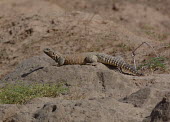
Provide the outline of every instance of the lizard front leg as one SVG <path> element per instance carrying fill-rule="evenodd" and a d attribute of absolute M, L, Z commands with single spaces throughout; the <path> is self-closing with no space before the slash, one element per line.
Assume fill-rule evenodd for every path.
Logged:
<path fill-rule="evenodd" d="M 98 62 L 98 57 L 95 55 L 90 55 L 86 57 L 85 60 L 86 64 L 89 64 L 93 66 L 96 66 Z"/>
<path fill-rule="evenodd" d="M 61 57 L 59 57 L 57 61 L 58 65 L 59 66 L 60 66 L 64 65 L 65 61 L 65 58 Z"/>

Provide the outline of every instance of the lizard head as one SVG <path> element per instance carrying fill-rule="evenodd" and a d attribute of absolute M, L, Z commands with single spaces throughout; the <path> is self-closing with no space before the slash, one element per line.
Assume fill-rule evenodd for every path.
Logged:
<path fill-rule="evenodd" d="M 49 48 L 45 48 L 43 51 L 44 53 L 53 59 L 56 60 L 59 58 L 59 54 L 55 52 L 53 52 L 55 51 Z"/>
<path fill-rule="evenodd" d="M 49 48 L 46 48 L 42 51 L 44 51 L 44 53 L 51 57 L 52 56 L 54 56 L 55 55 L 53 50 Z"/>

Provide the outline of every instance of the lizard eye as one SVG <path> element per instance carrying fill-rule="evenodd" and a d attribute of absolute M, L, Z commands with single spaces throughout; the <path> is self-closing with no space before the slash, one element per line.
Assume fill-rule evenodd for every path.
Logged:
<path fill-rule="evenodd" d="M 50 51 L 50 49 L 49 48 L 45 48 L 44 51 Z"/>

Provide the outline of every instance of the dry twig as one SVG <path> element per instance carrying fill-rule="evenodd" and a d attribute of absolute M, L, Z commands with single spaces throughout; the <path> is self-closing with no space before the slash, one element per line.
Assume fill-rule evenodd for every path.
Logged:
<path fill-rule="evenodd" d="M 132 56 L 134 64 L 135 69 L 136 69 L 136 65 L 135 54 L 136 56 L 135 50 L 136 52 L 138 48 L 139 48 L 144 44 L 145 44 L 150 47 L 151 47 L 157 58 L 158 56 L 156 52 L 153 47 L 153 45 L 152 47 L 149 43 L 145 42 L 141 42 L 143 43 L 141 44 L 136 48 L 132 51 Z"/>

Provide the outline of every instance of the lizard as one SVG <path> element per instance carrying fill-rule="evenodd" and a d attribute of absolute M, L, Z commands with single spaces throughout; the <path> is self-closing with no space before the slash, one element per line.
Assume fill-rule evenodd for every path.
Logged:
<path fill-rule="evenodd" d="M 45 48 L 43 51 L 43 52 L 58 63 L 58 66 L 67 65 L 72 65 L 77 64 L 82 65 L 92 63 L 101 63 L 107 65 L 113 66 L 118 68 L 121 73 L 134 75 L 138 76 L 142 76 L 143 74 L 139 72 L 132 66 L 125 62 L 123 59 L 113 56 L 104 53 L 90 52 L 83 53 L 77 54 L 67 54 L 63 55 L 60 53 L 49 48 Z"/>

